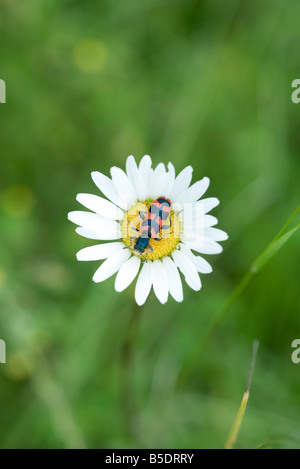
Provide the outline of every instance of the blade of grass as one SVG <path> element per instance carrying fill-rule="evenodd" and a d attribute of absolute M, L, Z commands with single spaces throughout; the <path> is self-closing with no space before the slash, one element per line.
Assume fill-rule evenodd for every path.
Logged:
<path fill-rule="evenodd" d="M 262 443 L 255 448 L 258 449 L 271 449 L 275 447 L 282 446 L 282 445 L 285 441 L 285 439 L 272 439 Z"/>
<path fill-rule="evenodd" d="M 248 403 L 254 367 L 258 349 L 259 345 L 259 340 L 254 340 L 252 348 L 252 355 L 251 360 L 248 377 L 247 386 L 243 396 L 242 401 L 235 420 L 233 425 L 229 433 L 227 440 L 225 444 L 225 449 L 233 449 L 236 442 L 244 416 L 246 408 Z"/>
<path fill-rule="evenodd" d="M 281 229 L 274 239 L 273 242 L 279 239 L 284 232 L 288 226 L 292 221 L 298 213 L 300 210 L 300 205 L 299 205 L 288 220 L 285 224 Z"/>
<path fill-rule="evenodd" d="M 237 286 L 227 300 L 224 305 L 209 324 L 203 336 L 198 340 L 183 364 L 178 376 L 177 386 L 180 387 L 187 380 L 196 364 L 203 349 L 209 339 L 210 338 L 231 309 L 234 304 L 243 292 L 254 275 L 258 273 L 261 268 L 276 254 L 299 228 L 300 224 L 297 225 L 286 233 L 282 234 L 295 217 L 300 210 L 300 204 L 292 215 L 280 230 L 273 240 L 269 244 L 265 250 L 256 258 Z"/>
<path fill-rule="evenodd" d="M 256 273 L 271 259 L 281 248 L 289 239 L 299 228 L 300 224 L 299 224 L 276 240 L 272 242 L 262 254 L 262 255 L 257 258 L 252 265 L 251 270 L 255 273 Z"/>

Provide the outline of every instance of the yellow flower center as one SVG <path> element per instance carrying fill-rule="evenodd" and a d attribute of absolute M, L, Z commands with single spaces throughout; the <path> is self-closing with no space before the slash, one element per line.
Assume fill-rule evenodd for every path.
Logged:
<path fill-rule="evenodd" d="M 150 224 L 151 230 L 151 237 L 149 237 L 148 224 L 148 214 L 152 201 L 147 201 L 143 203 L 140 202 L 127 211 L 122 223 L 122 239 L 126 246 L 128 246 L 132 253 L 139 256 L 144 260 L 156 260 L 169 255 L 176 247 L 180 239 L 181 228 L 179 219 L 172 209 L 165 220 L 161 221 L 157 219 L 152 219 Z"/>

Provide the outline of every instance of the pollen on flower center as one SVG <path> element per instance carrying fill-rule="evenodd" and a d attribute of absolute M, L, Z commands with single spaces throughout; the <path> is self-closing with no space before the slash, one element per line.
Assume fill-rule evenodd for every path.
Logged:
<path fill-rule="evenodd" d="M 150 221 L 151 227 L 151 237 L 149 237 L 146 229 L 148 214 L 152 201 L 146 201 L 143 203 L 139 202 L 129 210 L 126 213 L 122 223 L 122 239 L 126 246 L 128 246 L 132 253 L 139 256 L 144 260 L 156 260 L 169 255 L 176 247 L 180 239 L 181 228 L 179 220 L 175 212 L 171 209 L 169 216 L 163 221 L 154 219 Z"/>

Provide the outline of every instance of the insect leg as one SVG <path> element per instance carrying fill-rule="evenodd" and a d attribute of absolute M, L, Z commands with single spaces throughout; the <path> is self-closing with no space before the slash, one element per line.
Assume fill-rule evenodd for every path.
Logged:
<path fill-rule="evenodd" d="M 130 248 L 134 247 L 133 246 L 133 244 L 132 240 L 134 239 L 138 239 L 138 237 L 133 236 L 131 237 L 130 238 L 130 245 L 124 247 L 123 249 Z"/>
<path fill-rule="evenodd" d="M 160 238 L 154 238 L 155 241 L 160 241 L 167 236 L 168 236 L 174 233 L 175 232 L 171 232 L 166 234 Z"/>
<path fill-rule="evenodd" d="M 145 215 L 149 212 L 147 211 L 139 211 L 139 215 L 142 219 L 143 221 L 145 219 Z"/>
<path fill-rule="evenodd" d="M 128 218 L 128 223 L 134 231 L 135 231 L 139 232 L 140 230 L 131 224 L 130 220 Z"/>
<path fill-rule="evenodd" d="M 139 238 L 135 236 L 131 236 L 130 239 L 130 245 L 132 248 L 132 240 L 135 240 Z"/>

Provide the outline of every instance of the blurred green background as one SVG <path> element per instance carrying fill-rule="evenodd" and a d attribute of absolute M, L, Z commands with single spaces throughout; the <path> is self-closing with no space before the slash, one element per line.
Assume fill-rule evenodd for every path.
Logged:
<path fill-rule="evenodd" d="M 260 343 L 249 404 L 237 444 L 237 448 L 273 447 L 300 447 L 300 366 L 291 362 L 291 342 L 300 336 L 299 267 L 299 233 L 295 235 L 251 281 L 215 331 L 207 337 L 206 327 L 218 313 L 257 255 L 262 252 L 299 204 L 300 105 L 291 103 L 291 82 L 299 77 L 300 4 L 297 0 L 194 1 L 156 0 L 122 2 L 82 0 L 0 0 L 0 78 L 7 82 L 7 103 L 0 107 L 1 150 L 0 165 L 0 336 L 7 344 L 7 364 L 0 364 L 0 448 L 223 448 L 245 389 L 253 339 L 258 338 Z M 230 237 L 221 256 L 206 256 L 214 268 L 214 274 L 202 276 L 203 290 L 197 293 L 185 288 L 185 303 L 170 301 L 163 307 L 152 295 L 141 312 L 136 330 L 128 329 L 133 306 L 133 287 L 118 295 L 114 290 L 114 278 L 97 285 L 90 280 L 99 263 L 77 263 L 75 253 L 90 243 L 74 233 L 74 227 L 66 218 L 68 211 L 80 209 L 75 197 L 78 192 L 98 193 L 89 175 L 95 169 L 107 174 L 113 164 L 124 168 L 126 156 L 133 154 L 138 158 L 149 153 L 155 163 L 172 161 L 178 172 L 190 163 L 194 168 L 194 181 L 208 175 L 212 181 L 207 195 L 219 197 L 222 203 L 213 213 Z M 193 348 L 206 336 L 207 342 L 181 386 L 176 385 Z"/>

